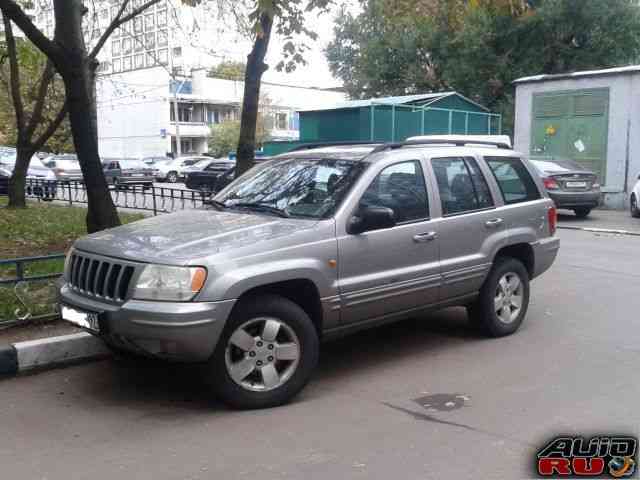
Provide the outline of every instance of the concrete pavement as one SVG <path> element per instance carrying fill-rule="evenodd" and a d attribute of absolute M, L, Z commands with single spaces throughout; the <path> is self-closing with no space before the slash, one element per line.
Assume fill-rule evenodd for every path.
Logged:
<path fill-rule="evenodd" d="M 209 399 L 198 376 L 199 368 L 149 363 L 132 368 L 109 360 L 0 382 L 0 462 L 3 478 L 38 479 L 216 479 L 255 478 L 266 479 L 342 479 L 519 478 L 532 475 L 533 455 L 545 440 L 558 433 L 639 433 L 637 368 L 640 363 L 640 270 L 637 262 L 640 238 L 567 231 L 560 232 L 563 243 L 559 258 L 552 270 L 533 283 L 530 312 L 519 334 L 498 340 L 482 339 L 467 328 L 465 310 L 456 309 L 362 333 L 323 347 L 321 365 L 311 384 L 293 404 L 277 409 L 249 412 L 234 412 Z"/>

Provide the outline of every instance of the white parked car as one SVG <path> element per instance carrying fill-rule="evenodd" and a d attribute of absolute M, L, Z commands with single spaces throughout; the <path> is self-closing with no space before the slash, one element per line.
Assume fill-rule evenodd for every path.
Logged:
<path fill-rule="evenodd" d="M 184 169 L 204 160 L 211 160 L 211 157 L 199 156 L 191 156 L 187 157 L 182 157 L 157 165 L 156 179 L 159 181 L 166 181 L 170 183 L 176 183 L 180 178 L 184 178 L 185 174 Z"/>
<path fill-rule="evenodd" d="M 636 218 L 640 218 L 640 176 L 639 174 L 637 181 L 632 190 L 630 197 L 630 209 L 632 217 Z"/>

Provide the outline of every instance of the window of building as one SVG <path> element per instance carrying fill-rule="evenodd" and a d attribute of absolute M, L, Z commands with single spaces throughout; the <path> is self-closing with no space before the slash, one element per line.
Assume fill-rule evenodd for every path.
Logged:
<path fill-rule="evenodd" d="M 112 41 L 112 55 L 115 56 L 119 56 L 121 52 L 121 44 L 120 40 L 116 40 Z"/>
<path fill-rule="evenodd" d="M 158 61 L 161 63 L 159 64 L 166 65 L 168 62 L 168 51 L 167 49 L 163 49 L 158 51 Z"/>
<path fill-rule="evenodd" d="M 102 33 L 100 28 L 95 28 L 92 32 L 92 40 L 96 40 L 96 39 L 100 38 L 101 34 Z"/>
<path fill-rule="evenodd" d="M 155 26 L 155 17 L 153 13 L 151 13 L 145 15 L 144 20 L 145 27 L 145 31 L 150 31 L 154 30 Z"/>
<path fill-rule="evenodd" d="M 522 162 L 519 158 L 497 157 L 485 157 L 497 181 L 503 195 L 504 200 L 506 204 L 511 204 L 540 199 L 540 194 L 536 185 L 530 174 Z"/>
<path fill-rule="evenodd" d="M 122 70 L 125 71 L 131 70 L 132 66 L 132 59 L 129 55 L 129 57 L 124 57 L 123 60 L 122 66 Z"/>
<path fill-rule="evenodd" d="M 278 130 L 287 130 L 288 128 L 288 122 L 287 113 L 279 112 L 277 112 L 275 118 L 275 128 Z"/>
<path fill-rule="evenodd" d="M 155 49 L 155 33 L 146 33 L 145 36 L 145 46 L 147 50 L 151 50 Z"/>
<path fill-rule="evenodd" d="M 140 35 L 136 35 L 133 39 L 133 43 L 134 49 L 136 52 L 140 52 L 146 49 L 145 48 L 144 38 L 142 34 L 138 34 Z"/>
<path fill-rule="evenodd" d="M 130 38 L 124 38 L 122 41 L 122 53 L 125 55 L 130 54 L 132 50 L 132 39 Z"/>
<path fill-rule="evenodd" d="M 168 42 L 168 37 L 167 30 L 159 30 L 157 33 L 157 39 L 158 47 L 162 47 L 167 46 Z"/>
<path fill-rule="evenodd" d="M 146 58 L 146 66 L 149 67 L 156 66 L 157 64 L 155 57 L 155 55 L 149 52 L 145 54 Z"/>
<path fill-rule="evenodd" d="M 182 48 L 180 47 L 174 47 L 172 51 L 173 56 L 176 57 L 181 57 L 182 55 Z"/>
<path fill-rule="evenodd" d="M 167 25 L 167 11 L 165 10 L 161 10 L 163 11 L 158 11 L 156 15 L 156 23 L 158 27 L 165 26 Z"/>
<path fill-rule="evenodd" d="M 121 71 L 121 59 L 114 59 L 113 62 L 112 67 L 113 65 L 113 72 L 116 73 L 117 73 Z"/>
<path fill-rule="evenodd" d="M 117 6 L 112 6 L 111 9 L 111 18 L 112 20 L 116 18 L 119 10 L 119 7 Z"/>
<path fill-rule="evenodd" d="M 144 54 L 136 54 L 134 59 L 135 67 L 136 69 L 143 68 L 144 68 Z"/>
<path fill-rule="evenodd" d="M 359 207 L 387 207 L 394 211 L 397 223 L 425 220 L 429 218 L 428 199 L 424 176 L 419 161 L 409 161 L 395 164 L 386 168 L 378 175 L 365 192 L 360 200 Z"/>
<path fill-rule="evenodd" d="M 133 28 L 134 33 L 142 33 L 143 29 L 143 20 L 141 17 L 137 17 L 133 19 L 134 23 Z"/>

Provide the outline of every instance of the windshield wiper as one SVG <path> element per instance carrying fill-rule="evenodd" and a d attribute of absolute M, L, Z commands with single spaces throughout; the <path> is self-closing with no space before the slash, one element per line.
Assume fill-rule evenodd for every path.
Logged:
<path fill-rule="evenodd" d="M 231 208 L 235 207 L 242 208 L 250 209 L 272 213 L 281 217 L 290 218 L 290 214 L 284 210 L 264 203 L 254 202 L 256 203 L 251 203 L 237 203 L 227 206 Z"/>
<path fill-rule="evenodd" d="M 208 199 L 203 201 L 204 206 L 205 205 L 210 205 L 221 211 L 227 208 L 227 205 L 224 203 L 216 200 L 210 199 Z"/>

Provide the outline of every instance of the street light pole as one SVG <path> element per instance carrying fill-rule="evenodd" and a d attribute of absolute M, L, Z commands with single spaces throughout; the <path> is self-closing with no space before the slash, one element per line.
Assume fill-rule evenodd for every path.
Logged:
<path fill-rule="evenodd" d="M 175 75 L 173 79 L 174 90 L 173 95 L 174 93 L 174 100 L 173 105 L 175 125 L 175 130 L 176 148 L 177 158 L 181 157 L 181 143 L 179 122 L 179 118 L 178 97 L 177 93 L 179 88 L 182 86 L 178 87 Z"/>

